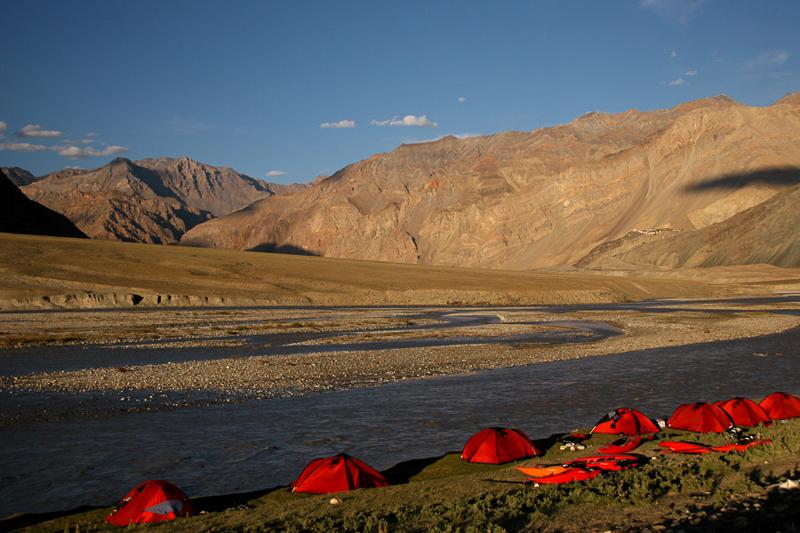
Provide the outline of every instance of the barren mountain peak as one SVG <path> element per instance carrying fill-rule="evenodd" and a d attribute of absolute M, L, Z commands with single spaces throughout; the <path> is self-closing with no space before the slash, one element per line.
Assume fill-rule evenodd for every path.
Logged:
<path fill-rule="evenodd" d="M 130 166 L 134 163 L 129 159 L 124 157 L 119 157 L 119 156 L 115 158 L 110 162 L 109 162 L 107 166 L 117 166 L 122 165 L 126 166 Z"/>
<path fill-rule="evenodd" d="M 642 112 L 633 109 L 617 114 L 590 112 L 563 126 L 461 139 L 449 135 L 428 143 L 404 144 L 388 154 L 378 154 L 343 168 L 329 178 L 313 183 L 301 194 L 267 198 L 240 213 L 205 223 L 189 231 L 180 242 L 198 246 L 263 250 L 288 249 L 327 256 L 458 266 L 526 269 L 572 265 L 604 243 L 610 243 L 636 230 L 663 228 L 696 231 L 721 222 L 796 184 L 791 169 L 800 168 L 800 154 L 796 140 L 800 135 L 800 111 L 785 107 L 759 108 L 759 113 L 730 113 L 730 109 L 746 108 L 724 94 L 661 110 Z M 601 256 L 592 265 L 603 265 Z"/>
<path fill-rule="evenodd" d="M 796 105 L 794 106 L 800 105 L 800 92 L 793 93 L 788 93 L 772 105 Z"/>
<path fill-rule="evenodd" d="M 9 179 L 13 183 L 18 187 L 29 184 L 37 180 L 35 176 L 25 169 L 18 167 L 6 168 L 8 167 L 1 167 L 0 171 L 4 172 Z"/>
<path fill-rule="evenodd" d="M 741 104 L 724 94 L 721 94 L 713 97 L 704 98 L 680 104 L 672 109 L 673 112 L 684 113 L 697 109 L 706 108 L 716 108 L 736 106 L 740 106 Z"/>
<path fill-rule="evenodd" d="M 257 200 L 276 193 L 272 186 L 224 167 L 212 167 L 187 158 L 146 159 L 135 162 L 119 156 L 105 166 L 90 170 L 67 170 L 54 173 L 23 187 L 23 192 L 31 198 L 56 211 L 64 214 L 85 233 L 93 238 L 158 243 L 176 243 L 183 233 L 198 223 L 240 209 Z M 276 186 L 277 192 L 286 192 L 291 188 L 284 186 Z"/>

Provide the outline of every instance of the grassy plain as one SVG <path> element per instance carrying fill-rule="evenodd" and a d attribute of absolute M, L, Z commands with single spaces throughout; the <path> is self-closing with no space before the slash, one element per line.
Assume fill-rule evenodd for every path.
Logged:
<path fill-rule="evenodd" d="M 771 286 L 757 283 L 753 276 L 725 285 L 713 283 L 713 277 L 697 280 L 595 275 L 584 273 L 531 272 L 456 268 L 168 246 L 7 234 L 0 233 L 0 309 L 190 306 L 204 305 L 506 305 L 572 304 L 629 301 L 660 297 L 704 297 L 742 292 L 769 291 Z"/>

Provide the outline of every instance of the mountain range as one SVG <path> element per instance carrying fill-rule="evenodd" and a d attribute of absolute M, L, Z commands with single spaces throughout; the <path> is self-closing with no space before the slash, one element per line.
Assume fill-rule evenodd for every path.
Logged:
<path fill-rule="evenodd" d="M 800 181 L 800 93 L 792 94 L 765 108 L 744 106 L 723 95 L 682 104 L 672 109 L 643 112 L 632 110 L 618 114 L 589 113 L 568 124 L 526 132 L 510 132 L 464 139 L 449 137 L 423 144 L 403 145 L 390 153 L 378 154 L 347 167 L 302 192 L 259 200 L 246 208 L 195 227 L 182 237 L 180 244 L 246 250 L 292 249 L 322 256 L 457 266 L 515 269 L 553 268 L 579 264 L 586 268 L 669 268 L 687 265 L 726 264 L 755 261 L 797 266 L 796 254 L 783 251 L 797 247 L 797 224 L 786 230 L 786 219 L 766 203 L 778 195 L 788 195 L 782 206 L 790 205 L 795 185 Z M 746 224 L 756 215 L 745 211 L 761 209 L 760 222 L 770 236 L 767 240 Z"/>
<path fill-rule="evenodd" d="M 135 161 L 119 158 L 100 168 L 88 170 L 69 169 L 50 174 L 37 179 L 21 169 L 9 169 L 13 179 L 28 198 L 65 215 L 90 238 L 162 244 L 175 244 L 187 230 L 198 224 L 239 209 L 261 198 L 297 190 L 304 187 L 272 184 L 257 180 L 226 167 L 214 167 L 185 158 L 166 158 Z"/>
<path fill-rule="evenodd" d="M 766 107 L 749 107 L 721 95 L 650 112 L 588 113 L 567 124 L 524 132 L 510 132 L 460 139 L 450 136 L 432 142 L 402 145 L 390 153 L 376 154 L 307 185 L 281 186 L 258 181 L 227 168 L 212 167 L 186 159 L 113 160 L 109 165 L 89 171 L 65 170 L 35 180 L 20 169 L 13 169 L 25 195 L 67 216 L 89 237 L 241 250 L 280 251 L 330 257 L 517 270 L 571 267 L 607 270 L 655 269 L 763 263 L 784 267 L 800 267 L 800 94 L 795 92 Z"/>

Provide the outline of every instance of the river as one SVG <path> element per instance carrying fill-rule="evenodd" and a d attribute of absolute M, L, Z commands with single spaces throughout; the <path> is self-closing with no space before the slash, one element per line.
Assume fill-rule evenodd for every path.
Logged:
<path fill-rule="evenodd" d="M 159 412 L 145 412 L 110 418 L 29 423 L 4 432 L 0 444 L 0 516 L 66 510 L 82 505 L 111 505 L 145 479 L 168 479 L 192 496 L 220 494 L 257 490 L 291 483 L 311 459 L 347 452 L 381 470 L 405 460 L 437 456 L 460 449 L 472 434 L 489 426 L 519 427 L 534 440 L 578 428 L 591 428 L 605 413 L 618 407 L 634 407 L 652 418 L 668 418 L 678 405 L 702 401 L 721 401 L 737 396 L 760 398 L 778 390 L 796 393 L 800 390 L 800 328 L 782 333 L 754 338 L 648 350 L 443 377 L 398 382 L 371 387 L 254 402 L 214 405 Z"/>

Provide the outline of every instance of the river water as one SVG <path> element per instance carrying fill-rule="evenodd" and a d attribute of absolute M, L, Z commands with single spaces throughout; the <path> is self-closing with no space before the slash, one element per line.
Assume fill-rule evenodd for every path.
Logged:
<path fill-rule="evenodd" d="M 738 396 L 758 398 L 779 390 L 796 393 L 800 390 L 800 328 L 784 333 L 743 340 L 715 342 L 548 363 L 462 375 L 392 383 L 379 386 L 246 403 L 216 405 L 162 412 L 148 412 L 110 418 L 30 423 L 6 432 L 0 441 L 0 518 L 11 514 L 66 510 L 81 505 L 112 505 L 145 479 L 164 478 L 180 486 L 190 497 L 258 490 L 291 483 L 312 459 L 347 452 L 381 470 L 405 460 L 437 456 L 460 449 L 473 433 L 490 426 L 518 427 L 535 439 L 594 425 L 605 413 L 618 407 L 634 407 L 652 418 L 667 418 L 679 404 L 723 400 Z"/>

